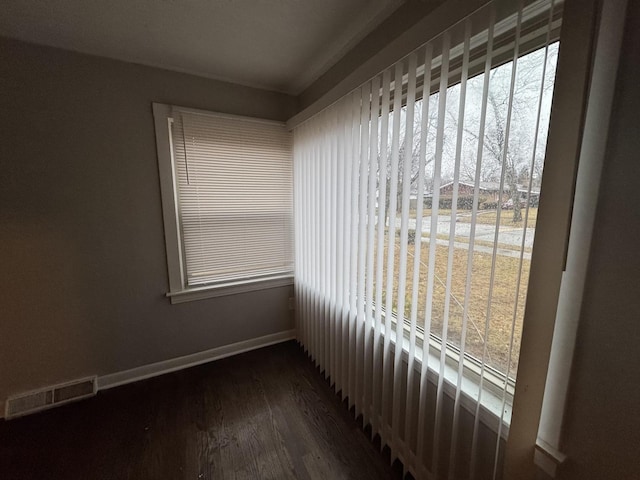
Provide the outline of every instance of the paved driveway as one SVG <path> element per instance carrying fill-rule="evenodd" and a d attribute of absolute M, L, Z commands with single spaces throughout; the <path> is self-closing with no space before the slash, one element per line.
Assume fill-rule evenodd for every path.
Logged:
<path fill-rule="evenodd" d="M 523 228 L 501 226 L 498 233 L 498 244 L 509 246 L 521 247 L 524 233 Z M 458 221 L 453 223 L 454 236 L 457 237 L 454 245 L 458 248 L 468 248 L 468 244 L 471 232 L 471 224 Z M 495 226 L 483 224 L 476 224 L 475 237 L 475 241 L 479 240 L 493 242 L 495 238 Z M 452 227 L 450 215 L 438 215 L 436 225 L 436 231 L 437 235 L 449 235 Z M 429 240 L 432 224 L 431 216 L 423 218 L 422 225 L 422 238 L 423 242 Z M 532 248 L 535 232 L 535 228 L 527 228 L 524 244 L 526 247 Z M 520 252 L 504 248 L 498 248 L 498 254 L 507 256 L 520 257 Z M 488 253 L 492 253 L 492 247 L 474 244 L 474 250 Z M 416 220 L 409 218 L 409 230 L 415 230 L 416 226 Z M 442 239 L 437 239 L 438 244 L 447 245 L 449 241 Z M 396 224 L 397 229 L 401 227 L 401 219 L 397 217 Z M 525 251 L 524 258 L 530 259 L 531 254 Z M 510 212 L 504 212 L 508 215 Z"/>

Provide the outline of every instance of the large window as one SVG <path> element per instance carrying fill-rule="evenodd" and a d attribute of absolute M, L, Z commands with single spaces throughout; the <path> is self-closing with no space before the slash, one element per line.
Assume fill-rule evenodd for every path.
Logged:
<path fill-rule="evenodd" d="M 292 137 L 281 123 L 262 120 L 203 112 L 157 104 L 154 108 L 157 134 L 170 281 L 172 301 L 193 297 L 192 293 L 202 296 L 290 283 L 293 270 Z"/>
<path fill-rule="evenodd" d="M 302 343 L 356 411 L 418 477 L 446 478 L 448 468 L 458 470 L 448 478 L 488 477 L 500 470 L 502 442 L 510 427 L 529 275 L 537 217 L 558 50 L 559 12 L 551 1 L 500 4 L 516 11 L 499 19 L 490 3 L 295 128 L 296 290 L 299 335 Z M 493 447 L 482 441 L 481 419 L 494 430 Z M 473 463 L 491 457 L 490 467 Z"/>
<path fill-rule="evenodd" d="M 400 110 L 399 138 L 401 147 L 397 161 L 397 178 L 392 178 L 392 131 L 388 132 L 387 151 L 379 153 L 383 163 L 379 168 L 385 173 L 385 239 L 382 246 L 387 257 L 390 242 L 388 236 L 389 222 L 395 221 L 398 238 L 402 224 L 402 198 L 405 165 L 409 167 L 409 198 L 407 236 L 407 266 L 404 291 L 418 294 L 398 299 L 399 277 L 394 274 L 390 307 L 396 319 L 399 302 L 404 306 L 404 321 L 410 329 L 410 319 L 415 316 L 419 333 L 423 334 L 426 326 L 433 338 L 445 342 L 457 350 L 463 348 L 470 359 L 482 363 L 504 377 L 516 378 L 520 339 L 543 168 L 558 45 L 554 43 L 519 57 L 516 66 L 512 60 L 489 70 L 488 91 L 483 93 L 485 73 L 471 77 L 463 87 L 459 82 L 447 88 L 444 118 L 439 122 L 439 93 L 430 94 L 427 106 L 421 98 L 413 103 L 413 125 L 407 125 L 407 105 Z M 393 243 L 394 272 L 399 272 L 400 245 L 397 237 Z M 430 244 L 435 240 L 431 292 L 426 292 L 429 282 Z M 392 182 L 397 183 L 395 203 L 389 199 Z M 435 151 L 439 135 L 441 153 L 437 158 Z M 425 141 L 424 159 L 421 164 L 421 141 Z M 430 313 L 426 311 L 428 298 L 431 302 Z M 388 211 L 391 203 L 395 204 L 395 212 Z M 393 124 L 393 110 L 387 123 Z M 479 128 L 484 119 L 483 133 Z"/>

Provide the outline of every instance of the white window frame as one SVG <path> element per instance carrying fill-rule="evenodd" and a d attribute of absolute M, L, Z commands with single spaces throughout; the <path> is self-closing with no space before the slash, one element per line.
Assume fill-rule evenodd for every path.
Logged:
<path fill-rule="evenodd" d="M 507 441 L 512 420 L 514 392 L 515 388 L 514 381 L 486 366 L 480 383 L 481 374 L 477 359 L 465 358 L 463 364 L 463 374 L 461 388 L 461 406 L 474 414 L 480 389 L 482 394 L 478 411 L 480 422 Z M 404 338 L 399 343 L 396 333 L 397 316 L 392 312 L 388 316 L 392 319 L 389 326 L 383 321 L 381 338 L 389 335 L 392 353 L 396 350 L 400 344 L 402 361 L 407 365 L 410 352 L 408 336 L 409 332 L 407 325 L 403 325 L 402 332 Z M 455 383 L 459 354 L 454 346 L 444 343 L 445 357 L 443 384 L 445 394 L 453 397 L 456 387 Z M 339 85 L 324 97 L 288 121 L 289 128 L 295 128 L 314 115 L 333 99 L 344 86 Z M 429 339 L 429 366 L 427 374 L 430 381 L 437 382 L 439 372 L 433 369 L 430 365 L 438 365 L 443 345 L 442 340 L 432 335 Z M 543 37 L 538 32 L 520 36 L 520 57 L 543 46 L 535 38 Z M 511 61 L 513 47 L 509 44 L 503 44 L 494 49 L 492 57 L 495 62 L 492 67 Z M 551 42 L 559 40 L 558 29 L 561 20 L 556 18 L 552 23 Z M 416 348 L 413 365 L 419 375 L 423 359 Z M 418 330 L 417 339 L 420 345 L 424 340 L 424 335 Z M 449 83 L 455 83 L 455 74 L 450 74 Z M 475 59 L 475 67 L 482 66 L 483 62 Z M 555 8 L 561 8 L 564 2 L 558 1 Z M 403 79 L 403 85 L 407 77 L 406 72 Z M 387 316 L 383 308 L 382 317 Z M 407 98 L 403 95 L 403 105 Z M 501 5 L 510 2 L 497 2 Z M 507 7 L 514 8 L 515 3 Z M 432 80 L 434 85 L 438 80 Z"/>
<path fill-rule="evenodd" d="M 567 251 L 566 266 L 561 279 L 559 298 L 543 401 L 534 462 L 550 477 L 555 478 L 558 465 L 566 461 L 566 456 L 562 451 L 562 430 L 582 302 L 589 258 L 585 253 L 590 251 L 602 169 L 604 161 L 622 40 L 627 0 L 612 0 L 603 4 L 599 19 L 598 34 L 595 42 L 589 94 L 586 104 L 585 119 L 577 172 L 574 200 Z"/>
<path fill-rule="evenodd" d="M 489 365 L 485 364 L 484 370 L 481 374 L 481 360 L 466 352 L 463 361 L 462 406 L 474 414 L 478 393 L 481 388 L 480 412 L 482 423 L 505 440 L 508 436 L 511 422 L 516 381 L 504 373 Z M 460 352 L 454 345 L 448 342 L 444 344 L 445 354 L 445 375 L 444 382 L 448 395 L 455 387 L 455 378 Z M 548 26 L 544 25 L 535 30 L 521 35 L 520 57 L 546 47 L 543 43 Z M 513 62 L 513 43 L 506 43 L 494 48 L 492 56 L 492 70 L 505 63 Z M 559 33 L 562 22 L 561 14 L 563 2 L 558 2 L 555 7 L 556 12 L 552 21 L 548 45 L 560 41 Z M 438 364 L 443 343 L 437 335 L 430 334 L 429 364 Z M 397 340 L 395 330 L 397 316 L 395 312 L 388 314 L 383 309 L 383 330 L 386 334 L 385 317 L 390 316 L 391 320 L 390 334 L 392 349 L 396 348 Z M 407 363 L 406 359 L 409 354 L 409 343 L 410 327 L 406 322 L 403 326 L 403 360 Z M 476 58 L 469 68 L 474 74 L 483 73 L 484 58 Z M 416 336 L 417 343 L 416 356 L 424 341 L 424 333 L 419 326 Z M 449 74 L 449 85 L 459 82 L 459 70 Z M 429 379 L 436 379 L 439 373 L 429 367 Z M 415 356 L 415 365 L 420 366 L 423 358 Z M 433 79 L 432 88 L 438 85 L 439 79 Z M 461 52 L 461 44 L 451 50 Z M 402 104 L 406 106 L 406 94 L 403 94 Z M 424 91 L 421 91 L 417 100 L 424 97 Z M 503 31 L 510 24 L 505 22 L 502 26 Z M 403 76 L 403 85 L 406 85 L 407 75 Z M 512 24 L 508 29 L 514 29 Z M 292 122 L 290 126 L 297 124 Z"/>
<path fill-rule="evenodd" d="M 537 237 L 545 239 L 535 257 L 536 272 L 530 275 L 529 290 L 536 291 L 536 298 L 527 299 L 531 306 L 525 315 L 529 326 L 522 339 L 527 366 L 518 370 L 519 390 L 513 412 L 517 425 L 516 432 L 510 432 L 505 462 L 507 474 L 530 474 L 533 463 L 550 477 L 555 477 L 557 466 L 567 458 L 562 451 L 562 430 L 585 277 L 587 261 L 585 254 L 589 248 L 602 163 L 620 50 L 627 0 L 554 0 L 565 11 L 561 39 L 564 60 L 559 59 L 552 115 L 547 157 L 554 158 L 553 166 L 545 166 L 547 189 L 545 226 L 537 225 Z M 489 1 L 485 0 L 478 3 L 446 2 L 356 69 L 345 79 L 288 121 L 289 128 L 296 127 L 388 66 L 393 60 L 406 55 L 425 41 L 425 31 L 434 37 Z M 512 0 L 495 0 L 499 8 L 511 9 Z"/>
<path fill-rule="evenodd" d="M 480 386 L 480 377 L 482 376 L 482 388 L 481 405 L 489 414 L 482 417 L 485 424 L 498 433 L 498 425 L 502 422 L 501 435 L 505 440 L 508 436 L 511 419 L 516 381 L 504 373 L 485 363 L 484 371 L 481 375 L 482 361 L 466 352 L 463 361 L 463 380 L 462 393 L 469 399 L 477 397 Z M 544 44 L 540 42 L 544 37 L 545 26 L 540 27 L 538 31 L 521 36 L 521 51 L 518 57 L 522 57 L 537 50 L 546 48 Z M 492 70 L 503 64 L 512 62 L 513 43 L 509 43 L 495 48 L 492 55 L 493 61 Z M 448 342 L 444 346 L 445 352 L 446 368 L 457 369 L 459 355 L 459 349 Z M 559 32 L 562 21 L 561 6 L 555 5 L 558 10 L 551 24 L 551 31 L 549 39 L 549 44 L 560 41 Z M 429 334 L 430 352 L 436 365 L 439 361 L 439 354 L 443 346 L 442 340 L 436 335 Z M 484 67 L 484 58 L 475 59 L 475 65 L 469 68 L 475 73 L 482 72 L 479 67 Z M 417 333 L 418 346 L 422 346 L 424 339 L 424 333 L 419 326 Z M 410 327 L 406 322 L 403 326 L 403 334 L 407 343 L 410 333 Z M 449 84 L 455 84 L 458 80 L 455 73 L 450 75 Z M 390 331 L 392 338 L 392 345 L 396 343 L 395 326 Z M 397 322 L 397 313 L 391 312 L 392 326 Z M 466 406 L 472 411 L 475 407 L 475 400 L 471 400 Z M 455 389 L 455 384 L 445 377 L 444 383 Z M 432 86 L 439 84 L 437 79 L 433 81 Z M 405 355 L 408 355 L 409 347 L 405 347 Z M 406 103 L 406 93 L 402 101 Z M 436 377 L 439 372 L 432 372 Z M 406 85 L 406 74 L 403 80 Z M 387 313 L 383 311 L 383 319 Z M 461 49 L 460 44 L 457 49 Z M 503 397 L 505 401 L 503 406 Z"/>
<path fill-rule="evenodd" d="M 188 287 L 185 278 L 185 265 L 181 231 L 179 222 L 177 182 L 175 174 L 175 165 L 171 132 L 172 114 L 173 106 L 154 102 L 152 106 L 156 136 L 156 141 L 163 216 L 166 253 L 169 282 L 169 290 L 166 294 L 174 304 L 271 288 L 293 285 L 293 272 L 284 274 L 255 279 L 243 279 L 216 284 L 194 287 Z M 212 115 L 224 118 L 249 120 L 255 122 L 265 122 L 284 126 L 284 122 L 279 122 L 235 115 L 217 113 L 194 109 L 179 107 L 181 111 Z"/>

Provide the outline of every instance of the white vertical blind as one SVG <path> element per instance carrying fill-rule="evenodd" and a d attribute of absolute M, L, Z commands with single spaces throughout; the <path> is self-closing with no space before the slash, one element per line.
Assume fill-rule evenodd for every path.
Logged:
<path fill-rule="evenodd" d="M 509 411 L 517 364 L 517 345 L 527 278 L 545 141 L 550 101 L 549 76 L 553 74 L 551 34 L 558 26 L 551 1 L 530 2 L 498 20 L 492 2 L 295 129 L 296 275 L 297 318 L 300 342 L 352 408 L 413 475 L 418 478 L 482 478 L 499 476 L 509 424 Z"/>
<path fill-rule="evenodd" d="M 424 332 L 430 332 L 430 322 L 425 310 L 422 347 L 420 350 L 422 362 L 421 363 L 419 385 L 419 399 L 417 421 L 417 444 L 416 448 L 418 465 L 424 465 L 424 460 L 427 407 L 427 392 L 428 360 L 430 342 L 424 340 Z M 424 183 L 427 149 L 427 137 L 428 129 L 424 126 L 421 130 L 420 144 L 418 196 L 416 203 L 416 231 L 422 231 L 425 183 Z M 429 85 L 431 80 L 433 45 L 427 44 L 425 51 L 425 71 L 424 84 Z M 422 100 L 422 119 L 428 119 L 430 102 Z M 415 254 L 420 264 L 422 242 L 421 241 Z M 419 349 L 413 346 L 414 353 L 418 353 Z M 418 313 L 416 308 L 416 323 L 418 319 Z M 414 362 L 414 358 L 409 358 L 410 363 Z M 414 282 L 414 287 L 418 286 Z M 414 417 L 407 420 L 412 420 Z"/>
<path fill-rule="evenodd" d="M 376 375 L 374 371 L 374 355 L 372 342 L 375 335 L 374 315 L 372 313 L 375 307 L 373 302 L 374 296 L 374 280 L 376 273 L 374 268 L 375 254 L 374 247 L 375 243 L 376 221 L 377 184 L 379 164 L 379 154 L 378 145 L 379 141 L 378 130 L 379 119 L 378 114 L 380 106 L 380 77 L 376 76 L 372 81 L 371 96 L 371 111 L 369 157 L 371 161 L 368 167 L 368 178 L 367 235 L 367 251 L 365 307 L 366 316 L 365 327 L 365 370 L 364 374 L 365 386 L 364 402 L 366 415 L 365 419 L 366 423 L 372 423 L 372 408 L 374 391 L 373 382 Z"/>
<path fill-rule="evenodd" d="M 383 324 L 382 320 L 383 308 L 385 225 L 387 212 L 386 208 L 387 196 L 387 173 L 378 175 L 376 202 L 377 214 L 376 270 L 375 275 L 375 325 L 373 346 L 374 352 L 373 364 L 375 369 L 373 380 L 373 420 L 372 427 L 373 431 L 378 432 L 382 430 L 380 424 L 380 414 L 382 410 L 383 400 L 379 392 L 383 391 L 383 384 L 385 368 L 390 342 L 390 335 L 383 335 Z M 379 134 L 380 140 L 380 157 L 378 161 L 378 168 L 380 172 L 387 172 L 388 164 L 386 156 L 381 154 L 387 151 L 389 126 L 390 81 L 391 75 L 390 70 L 386 70 L 382 76 L 382 88 L 380 126 Z M 384 339 L 382 347 L 381 339 Z M 382 367 L 382 373 L 378 370 Z"/>
<path fill-rule="evenodd" d="M 239 117 L 206 114 L 174 108 L 172 114 L 172 140 L 179 222 L 182 235 L 183 259 L 186 286 L 195 286 L 242 280 L 265 278 L 293 273 L 293 170 L 292 136 L 282 124 Z"/>
<path fill-rule="evenodd" d="M 457 208 L 457 196 L 459 185 L 465 112 L 470 42 L 470 33 L 471 23 L 467 19 L 465 26 L 460 94 L 458 116 L 458 127 L 457 131 L 454 176 L 454 194 L 456 201 L 452 200 L 452 209 Z M 459 423 L 462 380 L 464 373 L 464 362 L 458 362 L 457 380 L 454 403 L 452 434 L 449 464 L 455 466 L 459 433 Z M 474 232 L 470 232 L 467 261 L 466 282 L 466 287 L 469 287 L 472 271 L 474 248 Z M 460 350 L 464 352 L 468 325 L 468 313 L 465 308 L 462 315 L 461 327 Z M 471 221 L 471 229 L 473 230 L 476 223 L 479 192 L 479 185 L 474 183 L 474 194 Z M 454 215 L 452 212 L 450 229 L 453 236 L 455 230 Z M 493 15 L 491 16 L 488 33 L 488 42 L 490 42 L 491 35 L 490 30 L 493 25 Z M 449 268 L 453 268 L 451 264 L 454 255 L 449 250 Z M 465 292 L 465 305 L 467 305 L 470 292 L 467 288 Z M 451 468 L 449 474 L 449 478 L 454 478 L 455 469 Z M 476 182 L 478 177 L 479 169 L 476 167 Z M 450 249 L 453 243 L 450 239 Z M 449 300 L 450 294 L 446 294 Z"/>

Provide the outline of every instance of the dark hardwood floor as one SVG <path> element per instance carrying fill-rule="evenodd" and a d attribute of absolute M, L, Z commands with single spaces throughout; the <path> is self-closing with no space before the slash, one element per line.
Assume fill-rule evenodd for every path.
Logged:
<path fill-rule="evenodd" d="M 295 342 L 287 342 L 167 375 L 102 392 L 94 398 L 16 420 L 0 422 L 0 479 L 324 479 L 402 479 L 402 469 L 389 467 L 389 461 L 369 439 Z"/>

